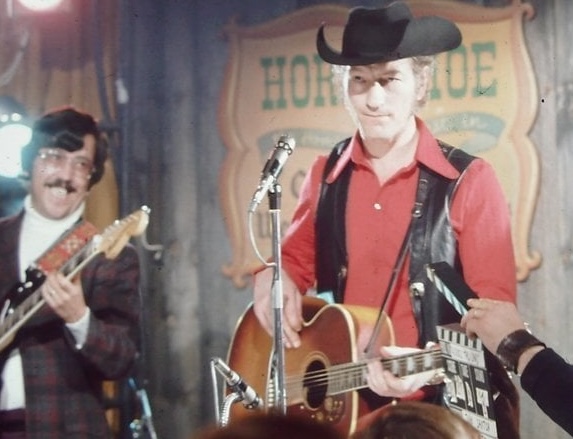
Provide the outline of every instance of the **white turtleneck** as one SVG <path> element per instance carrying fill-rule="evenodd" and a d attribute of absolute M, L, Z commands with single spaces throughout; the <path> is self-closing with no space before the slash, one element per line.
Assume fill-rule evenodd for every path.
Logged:
<path fill-rule="evenodd" d="M 59 220 L 54 220 L 46 218 L 39 213 L 32 205 L 29 194 L 24 201 L 24 206 L 25 214 L 23 220 L 19 246 L 19 263 L 21 280 L 25 280 L 25 269 L 40 257 L 61 235 L 78 221 L 83 213 L 86 204 L 82 204 L 74 213 L 63 219 Z"/>
<path fill-rule="evenodd" d="M 19 258 L 20 280 L 25 281 L 25 270 L 43 254 L 63 233 L 74 225 L 80 218 L 85 208 L 85 203 L 82 203 L 78 209 L 66 218 L 59 220 L 48 219 L 41 215 L 32 205 L 30 194 L 24 199 L 24 214 L 19 243 Z M 25 407 L 25 397 L 21 357 L 18 349 L 14 349 L 10 354 L 5 364 L 2 374 L 3 385 L 0 394 L 0 410 L 8 410 Z M 81 346 L 86 336 L 89 318 L 89 312 L 78 322 L 68 326 L 76 339 L 77 343 Z"/>

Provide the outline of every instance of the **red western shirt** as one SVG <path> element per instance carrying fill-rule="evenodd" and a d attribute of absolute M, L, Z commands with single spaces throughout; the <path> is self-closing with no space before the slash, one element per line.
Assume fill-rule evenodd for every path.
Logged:
<path fill-rule="evenodd" d="M 410 219 L 417 186 L 420 163 L 446 177 L 455 178 L 460 174 L 444 157 L 435 139 L 422 121 L 418 119 L 419 141 L 414 161 L 381 185 L 364 154 L 360 138 L 356 135 L 328 177 L 328 181 L 334 180 L 350 160 L 355 164 L 349 189 L 346 213 L 348 272 L 344 303 L 380 308 Z M 493 169 L 485 160 L 477 159 L 469 166 L 451 205 L 450 219 L 458 244 L 466 282 L 479 296 L 515 302 L 516 292 L 516 271 L 511 234 L 509 209 Z M 321 155 L 315 161 L 305 179 L 292 223 L 286 232 L 282 247 L 283 267 L 302 293 L 315 285 L 315 219 L 321 181 L 327 157 Z M 394 327 L 397 346 L 416 346 L 418 333 L 409 298 L 408 277 L 409 258 L 407 258 L 396 285 L 398 293 L 387 310 Z"/>

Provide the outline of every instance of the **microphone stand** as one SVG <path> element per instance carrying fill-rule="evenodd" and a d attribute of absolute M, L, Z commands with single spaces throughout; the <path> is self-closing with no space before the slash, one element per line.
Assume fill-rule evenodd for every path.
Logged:
<path fill-rule="evenodd" d="M 140 387 L 133 378 L 129 378 L 129 385 L 135 393 L 135 395 L 139 401 L 140 405 L 141 413 L 140 419 L 135 419 L 131 422 L 130 427 L 132 434 L 132 438 L 141 438 L 144 430 L 147 431 L 150 439 L 157 439 L 157 434 L 155 430 L 151 408 L 147 393 L 144 387 Z"/>
<path fill-rule="evenodd" d="M 229 422 L 231 412 L 231 406 L 236 403 L 242 401 L 242 396 L 237 392 L 233 392 L 227 395 L 221 408 L 221 412 L 218 416 L 217 423 L 218 426 L 223 427 L 227 426 Z"/>
<path fill-rule="evenodd" d="M 217 425 L 223 427 L 227 425 L 230 417 L 231 408 L 234 403 L 242 401 L 246 409 L 255 409 L 264 404 L 254 389 L 249 386 L 237 373 L 233 371 L 218 357 L 213 357 L 210 362 L 215 404 L 215 412 Z M 228 394 L 225 398 L 223 405 L 219 407 L 219 400 L 217 395 L 218 391 L 218 387 L 216 372 L 219 372 L 225 379 L 226 385 L 234 391 Z"/>
<path fill-rule="evenodd" d="M 216 373 L 219 370 L 215 367 L 217 359 L 213 357 L 210 361 L 210 367 L 213 386 L 216 425 L 220 427 L 224 427 L 228 425 L 231 413 L 231 407 L 233 404 L 242 401 L 242 396 L 237 392 L 231 392 L 225 397 L 222 405 L 219 404 L 218 391 L 219 391 Z"/>
<path fill-rule="evenodd" d="M 281 194 L 282 190 L 280 185 L 276 180 L 268 192 L 269 204 L 269 213 L 271 217 L 272 251 L 274 263 L 273 267 L 274 271 L 271 294 L 271 300 L 273 312 L 274 329 L 273 344 L 273 359 L 272 363 L 274 367 L 275 379 L 271 381 L 275 384 L 275 393 L 278 412 L 286 415 L 285 367 L 283 331 L 283 300 L 282 277 L 282 261 L 280 240 L 281 238 L 280 215 L 281 203 Z"/>

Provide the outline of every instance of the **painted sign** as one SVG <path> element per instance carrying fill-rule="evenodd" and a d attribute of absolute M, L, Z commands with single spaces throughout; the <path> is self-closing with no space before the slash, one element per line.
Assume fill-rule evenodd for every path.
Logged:
<path fill-rule="evenodd" d="M 260 257 L 267 258 L 273 254 L 272 223 L 279 223 L 283 232 L 288 225 L 295 207 L 302 180 L 317 154 L 327 154 L 336 142 L 353 134 L 355 129 L 332 84 L 330 66 L 318 57 L 315 47 L 316 31 L 322 23 L 326 24 L 326 40 L 339 47 L 349 9 L 341 6 L 323 5 L 299 10 L 267 23 L 253 27 L 241 27 L 233 22 L 224 29 L 231 48 L 219 110 L 219 129 L 228 153 L 220 176 L 220 195 L 233 253 L 232 260 L 221 269 L 239 288 L 245 285 L 246 275 L 261 264 Z M 528 134 L 537 111 L 537 94 L 534 75 L 523 36 L 523 20 L 533 18 L 532 6 L 517 0 L 505 8 L 487 8 L 439 0 L 408 1 L 414 15 L 439 15 L 455 21 L 462 31 L 463 43 L 457 50 L 439 55 L 429 101 L 421 115 L 436 137 L 489 161 L 494 167 L 511 209 L 518 280 L 524 280 L 532 269 L 540 266 L 540 255 L 527 249 L 539 182 L 538 157 Z M 265 199 L 250 216 L 247 212 L 266 160 L 280 136 L 287 134 L 295 139 L 296 147 L 278 179 L 281 191 L 280 208 L 271 218 Z"/>

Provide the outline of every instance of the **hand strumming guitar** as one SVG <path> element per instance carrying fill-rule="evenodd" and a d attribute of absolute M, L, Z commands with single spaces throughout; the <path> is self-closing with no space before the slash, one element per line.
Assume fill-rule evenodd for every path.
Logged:
<path fill-rule="evenodd" d="M 298 333 L 302 328 L 303 319 L 302 316 L 302 305 L 301 294 L 296 286 L 287 273 L 283 269 L 282 276 L 283 298 L 283 327 L 285 340 L 284 341 L 286 348 L 300 347 L 300 338 Z M 271 336 L 273 335 L 274 321 L 271 289 L 272 285 L 274 272 L 272 267 L 263 270 L 257 273 L 254 278 L 254 311 L 257 318 L 263 327 Z"/>
<path fill-rule="evenodd" d="M 83 291 L 79 277 L 72 281 L 58 271 L 48 274 L 45 282 L 42 287 L 42 296 L 50 308 L 67 323 L 74 323 L 81 319 L 87 311 L 87 306 L 85 300 Z"/>

